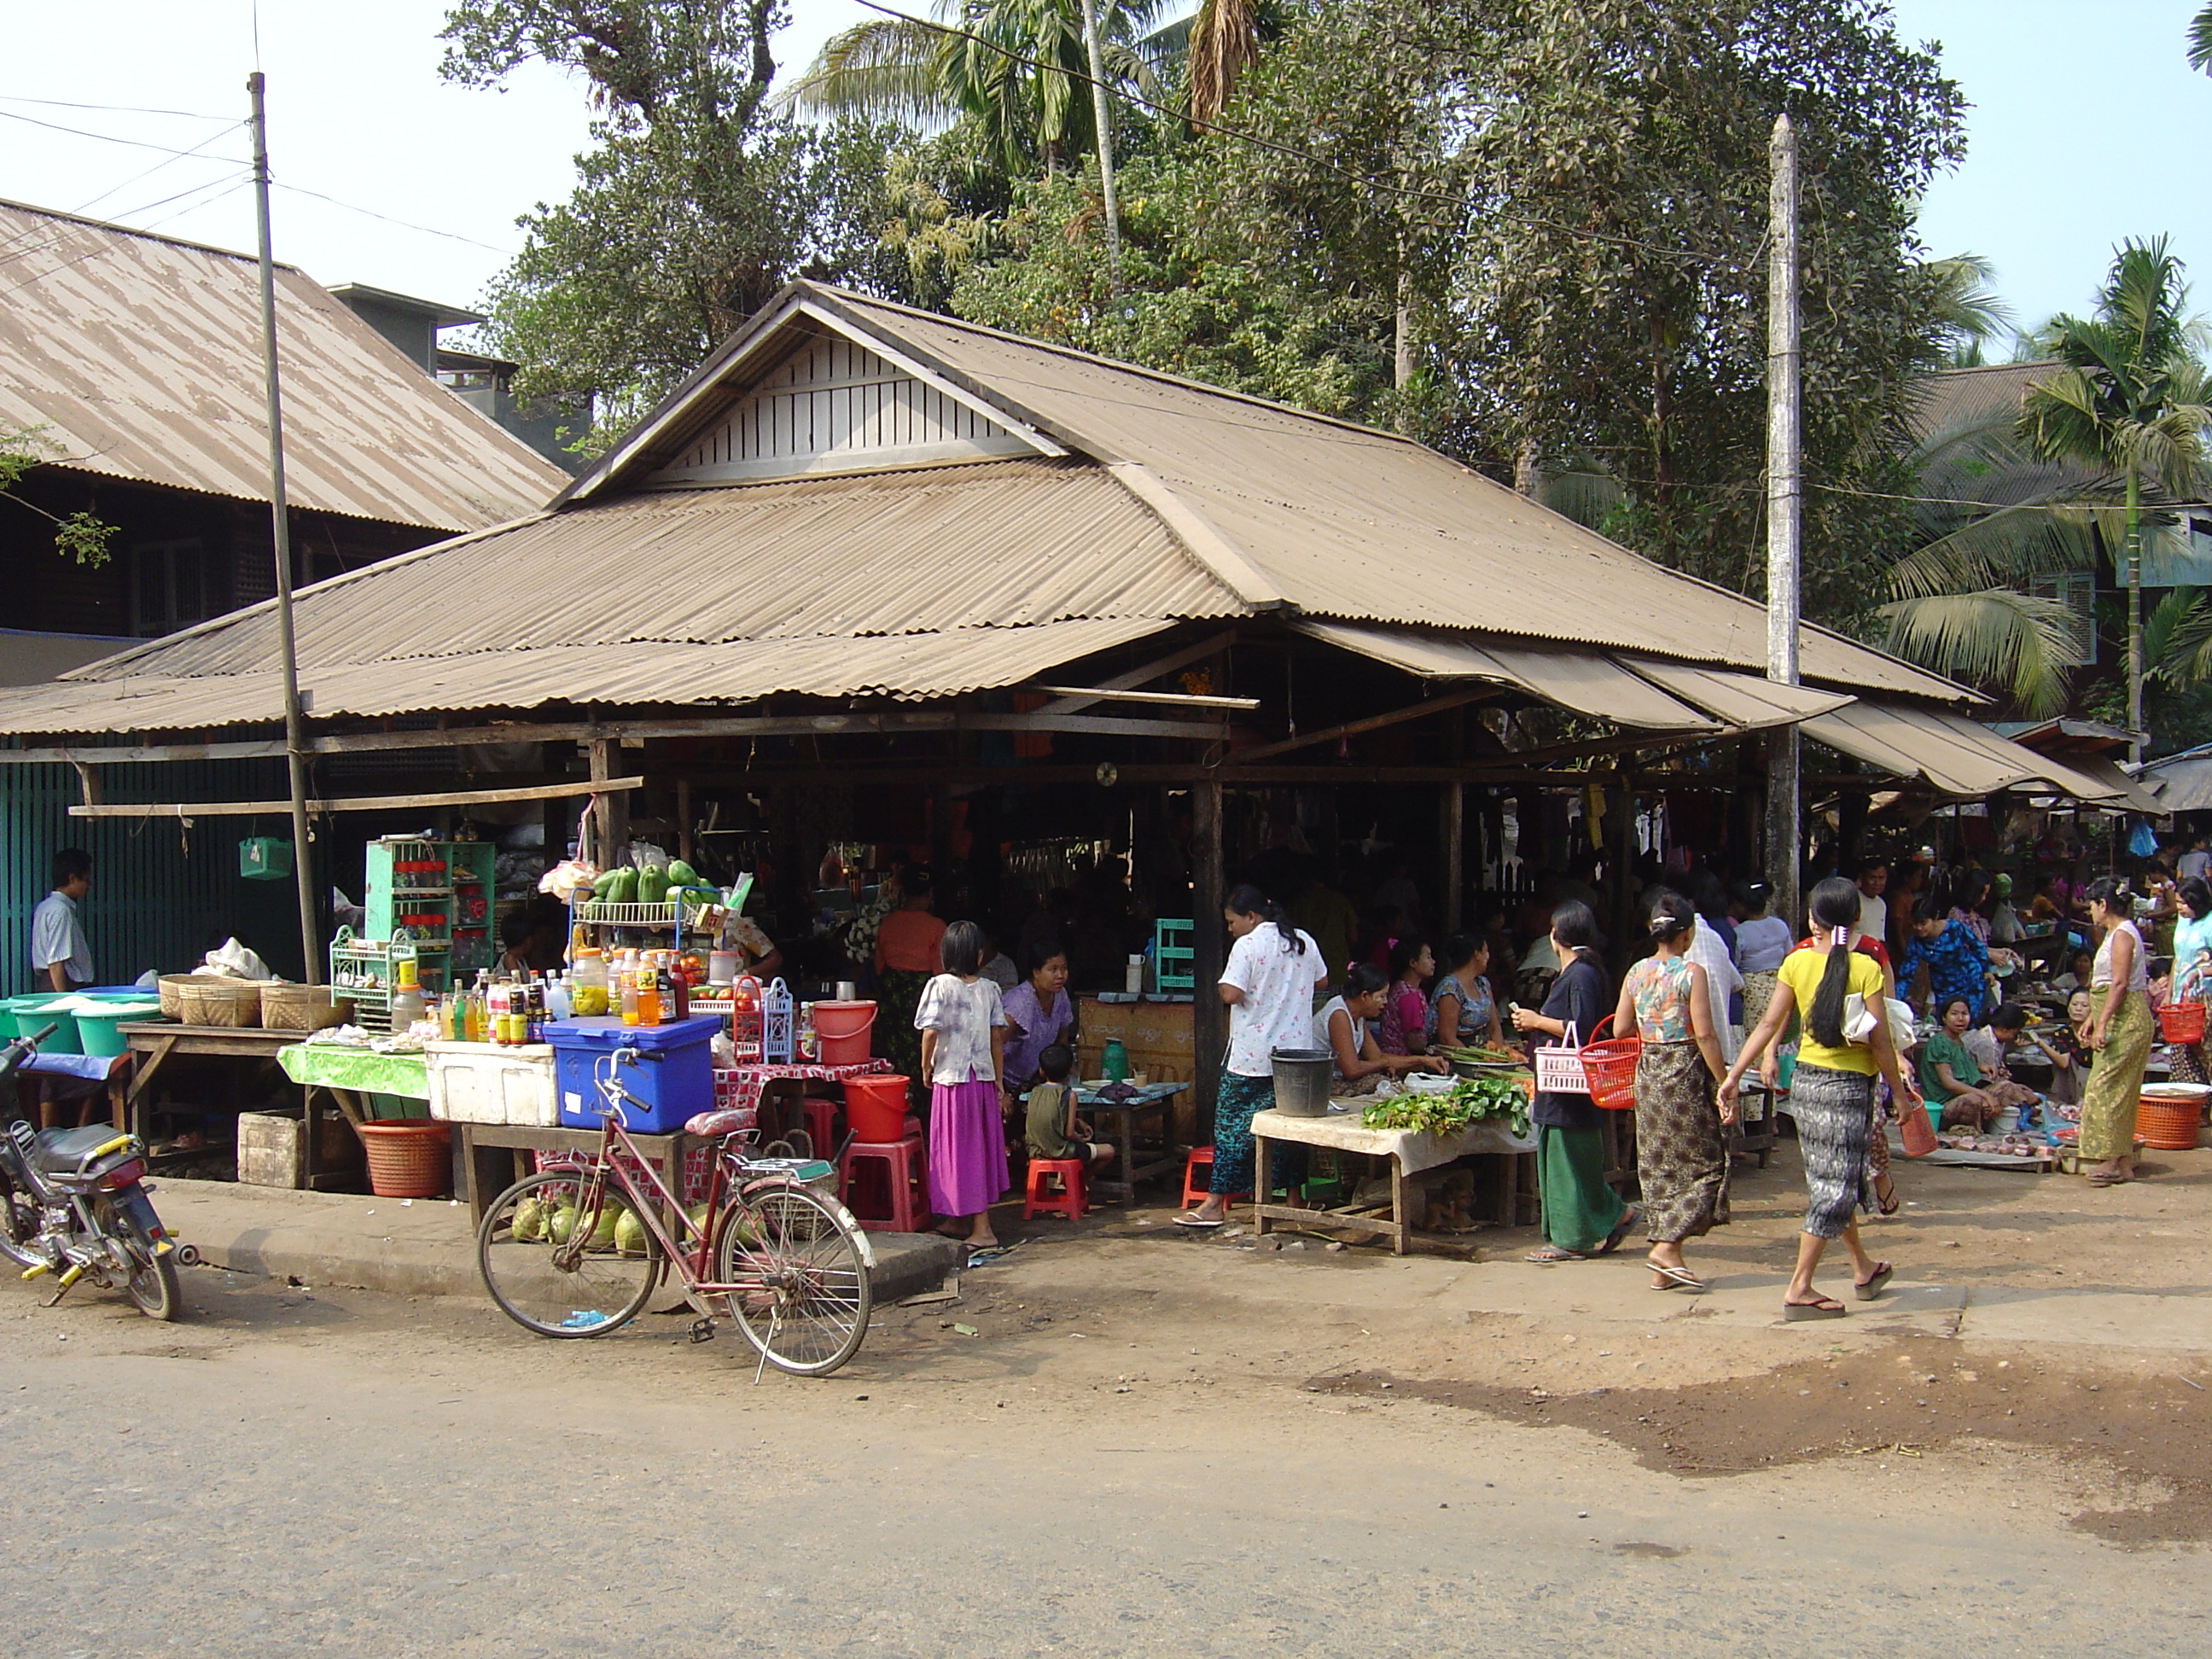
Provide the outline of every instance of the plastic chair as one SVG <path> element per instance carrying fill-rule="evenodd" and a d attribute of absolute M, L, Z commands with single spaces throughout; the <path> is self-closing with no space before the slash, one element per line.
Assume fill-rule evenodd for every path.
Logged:
<path fill-rule="evenodd" d="M 1214 1160 L 1214 1147 L 1208 1145 L 1193 1149 L 1187 1159 L 1181 1208 L 1188 1209 L 1202 1205 L 1209 1196 L 1211 1174 Z M 1231 1194 L 1231 1200 L 1250 1200 L 1249 1191 Z"/>
<path fill-rule="evenodd" d="M 1085 1187 L 1086 1161 L 1079 1159 L 1032 1159 L 1029 1165 L 1023 1218 L 1031 1218 L 1040 1212 L 1063 1214 L 1072 1220 L 1079 1219 L 1088 1208 Z M 1054 1192 L 1048 1184 L 1055 1175 L 1060 1179 L 1060 1191 Z"/>
<path fill-rule="evenodd" d="M 922 1186 L 924 1164 L 922 1139 L 917 1133 L 896 1143 L 854 1143 L 847 1148 L 840 1164 L 840 1194 L 857 1221 L 867 1231 L 918 1232 L 931 1213 Z M 865 1176 L 871 1189 L 863 1198 L 860 1177 Z"/>
<path fill-rule="evenodd" d="M 811 1144 L 811 1156 L 826 1160 L 836 1152 L 835 1123 L 838 1109 L 838 1103 L 808 1096 L 801 1101 L 808 1137 Z"/>

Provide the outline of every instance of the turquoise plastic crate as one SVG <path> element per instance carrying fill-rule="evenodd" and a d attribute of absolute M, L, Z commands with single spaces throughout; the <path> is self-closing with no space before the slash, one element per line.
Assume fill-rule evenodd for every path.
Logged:
<path fill-rule="evenodd" d="M 1194 989 L 1194 921 L 1191 919 L 1161 919 L 1156 920 L 1153 945 L 1156 986 L 1162 992 L 1189 992 Z"/>

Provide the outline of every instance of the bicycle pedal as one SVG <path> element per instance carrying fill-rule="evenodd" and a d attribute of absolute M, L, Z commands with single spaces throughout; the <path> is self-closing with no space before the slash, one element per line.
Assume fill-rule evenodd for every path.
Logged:
<path fill-rule="evenodd" d="M 695 1344 L 702 1344 L 713 1340 L 716 1333 L 716 1320 L 708 1316 L 702 1316 L 695 1320 L 690 1328 L 690 1340 Z"/>

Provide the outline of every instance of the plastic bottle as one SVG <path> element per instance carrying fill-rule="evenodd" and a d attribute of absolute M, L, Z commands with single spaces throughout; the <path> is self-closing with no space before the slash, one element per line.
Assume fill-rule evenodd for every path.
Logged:
<path fill-rule="evenodd" d="M 425 1003 L 417 984 L 417 965 L 414 961 L 403 959 L 397 965 L 398 981 L 390 1002 L 390 1029 L 394 1036 L 404 1035 L 416 1022 L 425 1018 Z"/>
<path fill-rule="evenodd" d="M 634 972 L 626 971 L 621 975 L 621 1000 L 620 1008 L 622 1021 L 625 1027 L 637 1027 L 641 1022 L 640 1000 L 636 975 Z"/>
<path fill-rule="evenodd" d="M 468 994 L 465 1019 L 466 1042 L 479 1043 L 488 1041 L 489 998 L 489 972 L 479 969 L 476 984 Z"/>
<path fill-rule="evenodd" d="M 610 984 L 606 961 L 601 950 L 588 947 L 578 952 L 571 983 L 572 1015 L 576 1018 L 604 1016 L 610 1012 Z"/>
<path fill-rule="evenodd" d="M 1126 1080 L 1130 1072 L 1129 1060 L 1125 1045 L 1117 1038 L 1108 1040 L 1103 1048 L 1101 1066 L 1102 1073 L 1109 1080 L 1117 1082 Z"/>
<path fill-rule="evenodd" d="M 640 969 L 636 976 L 638 1024 L 644 1027 L 658 1027 L 662 1022 L 661 970 L 658 967 L 647 965 Z"/>
<path fill-rule="evenodd" d="M 574 1016 L 574 987 L 568 975 L 555 975 L 545 985 L 548 1020 L 566 1021 Z"/>

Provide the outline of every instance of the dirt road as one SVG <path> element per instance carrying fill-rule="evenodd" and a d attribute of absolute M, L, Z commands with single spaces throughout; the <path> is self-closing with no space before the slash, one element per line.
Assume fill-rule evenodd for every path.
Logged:
<path fill-rule="evenodd" d="M 1107 1217 L 1075 1243 L 1040 1226 L 1013 1256 L 963 1275 L 959 1302 L 884 1310 L 860 1360 L 829 1382 L 754 1381 L 749 1352 L 733 1335 L 692 1346 L 682 1316 L 649 1316 L 617 1339 L 560 1345 L 527 1337 L 471 1300 L 405 1301 L 193 1272 L 190 1322 L 161 1328 L 95 1293 L 43 1310 L 27 1288 L 0 1291 L 0 1443 L 7 1457 L 5 1651 L 21 1659 L 142 1654 L 619 1655 L 1350 1655 L 1828 1654 L 1939 1641 L 1948 1656 L 2197 1654 L 2212 1644 L 2203 1487 L 2212 1377 L 2195 1346 L 2038 1340 L 2003 1274 L 2027 1189 L 1980 1188 L 1986 1215 L 1925 1180 L 1913 1189 L 1942 1218 L 1890 1224 L 1884 1254 L 1949 1257 L 1960 1270 L 1832 1328 L 1774 1327 L 1767 1308 L 1791 1224 L 1784 1176 L 1751 1180 L 1708 1261 L 1751 1287 L 1737 1304 L 1645 1293 L 1633 1264 L 1411 1261 L 1174 1237 L 1159 1213 Z M 1986 1273 L 1996 1322 L 1981 1336 L 1954 1282 Z M 2185 1192 L 2117 1194 L 2148 1234 Z M 2088 1273 L 2103 1247 L 2077 1246 L 2065 1265 Z"/>

